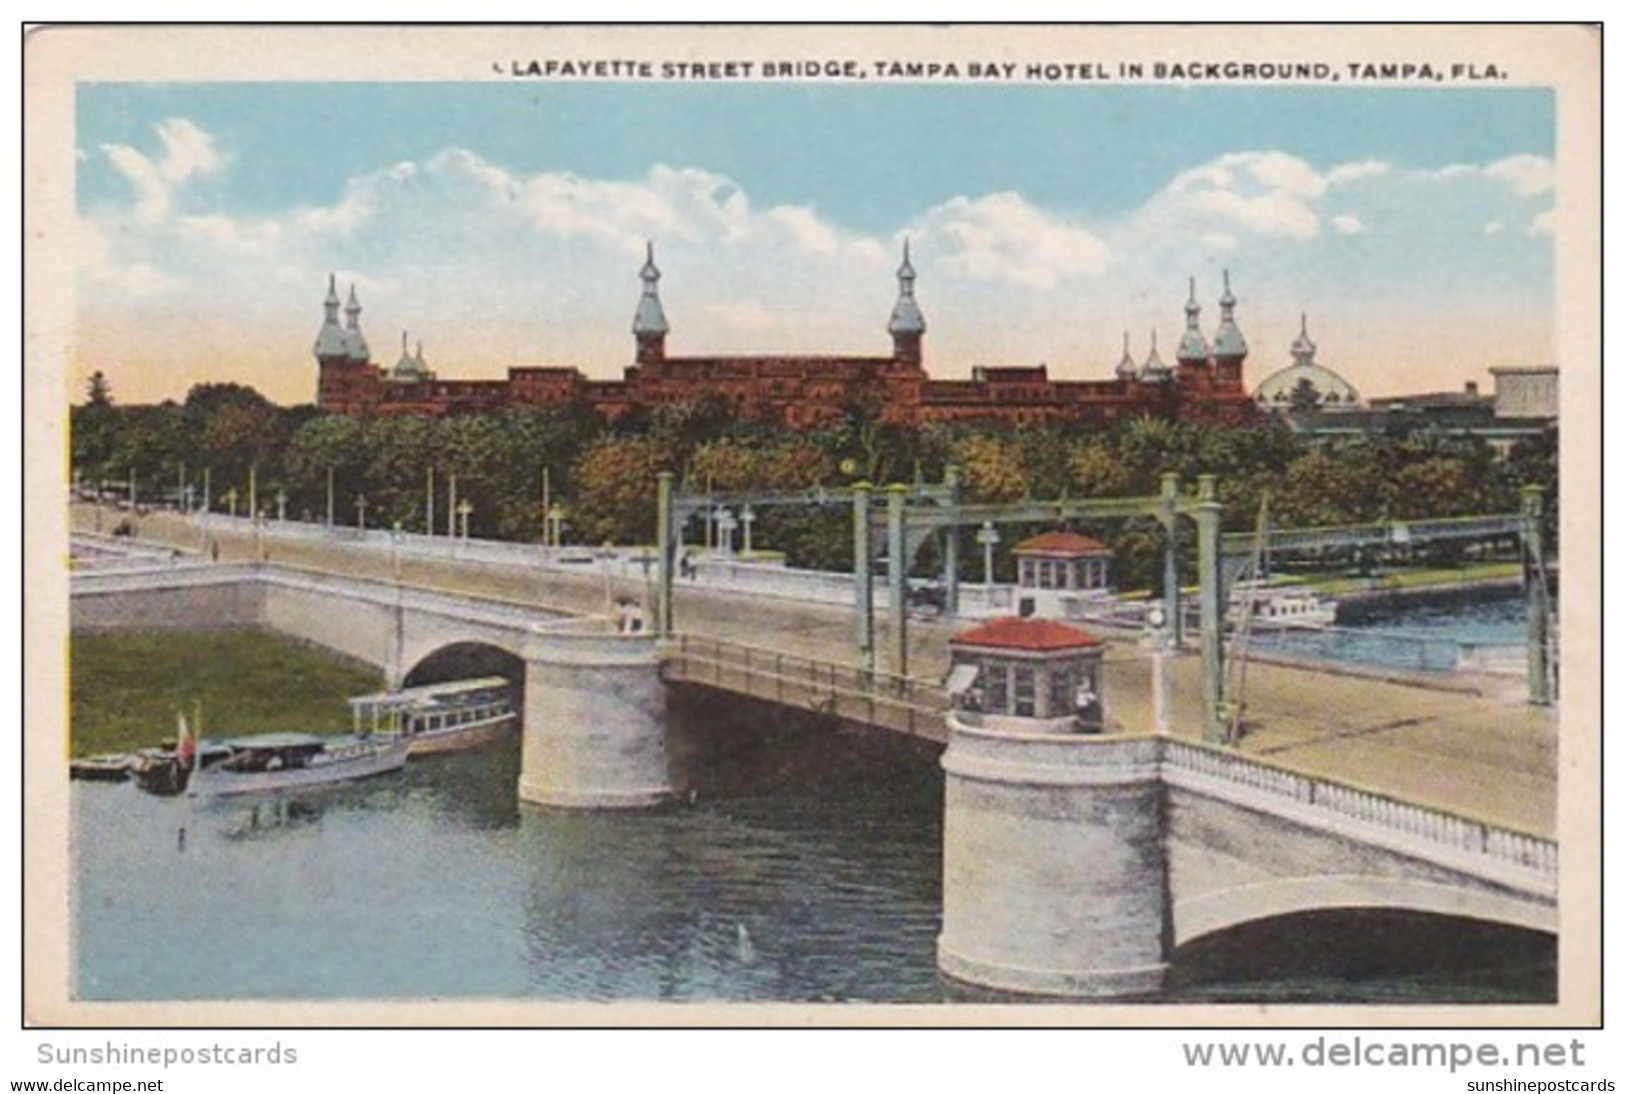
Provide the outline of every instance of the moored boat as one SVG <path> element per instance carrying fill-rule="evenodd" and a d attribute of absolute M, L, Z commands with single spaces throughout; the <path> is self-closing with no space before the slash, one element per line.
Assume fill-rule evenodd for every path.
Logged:
<path fill-rule="evenodd" d="M 120 782 L 125 781 L 130 777 L 133 757 L 126 755 L 100 755 L 72 759 L 69 766 L 71 779 L 87 781 Z"/>
<path fill-rule="evenodd" d="M 274 733 L 230 739 L 222 743 L 232 751 L 226 759 L 192 772 L 185 791 L 190 797 L 209 798 L 300 789 L 376 776 L 400 769 L 406 762 L 408 744 L 404 738 L 384 735 L 332 736 L 298 733 Z"/>
<path fill-rule="evenodd" d="M 1336 622 L 1337 602 L 1301 586 L 1287 585 L 1267 585 L 1247 583 L 1232 591 L 1230 602 L 1233 622 L 1240 626 L 1244 618 L 1250 627 L 1257 629 L 1320 629 L 1332 626 Z"/>
<path fill-rule="evenodd" d="M 356 731 L 406 738 L 412 756 L 477 747 L 509 733 L 517 721 L 509 680 L 495 676 L 412 687 L 352 698 L 350 702 Z"/>

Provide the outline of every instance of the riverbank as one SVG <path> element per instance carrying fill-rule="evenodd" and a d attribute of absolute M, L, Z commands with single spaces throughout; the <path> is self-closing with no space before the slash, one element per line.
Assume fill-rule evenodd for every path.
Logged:
<path fill-rule="evenodd" d="M 104 753 L 127 753 L 175 736 L 177 715 L 183 713 L 203 735 L 216 737 L 268 732 L 341 732 L 351 728 L 347 697 L 378 690 L 382 682 L 376 670 L 349 661 L 336 654 L 262 629 L 234 629 L 184 632 L 74 635 L 70 650 L 70 756 L 75 758 Z"/>

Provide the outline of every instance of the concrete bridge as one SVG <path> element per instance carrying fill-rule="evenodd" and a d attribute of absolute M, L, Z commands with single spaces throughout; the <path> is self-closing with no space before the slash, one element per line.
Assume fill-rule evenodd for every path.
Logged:
<path fill-rule="evenodd" d="M 1058 741 L 948 731 L 945 696 L 938 684 L 701 636 L 622 633 L 602 620 L 543 611 L 531 605 L 263 563 L 210 565 L 179 561 L 73 575 L 71 617 L 76 632 L 262 625 L 380 667 L 392 685 L 434 678 L 451 664 L 504 673 L 522 683 L 525 710 L 521 798 L 558 806 L 649 806 L 673 796 L 664 739 L 664 690 L 669 685 L 712 688 L 945 743 L 949 787 L 945 839 L 972 852 L 950 856 L 945 878 L 944 969 L 957 977 L 1017 992 L 1078 996 L 1135 994 L 1153 989 L 1174 947 L 1244 923 L 1327 908 L 1390 908 L 1481 920 L 1552 933 L 1557 931 L 1557 846 L 1539 835 L 1193 741 L 1132 732 Z"/>

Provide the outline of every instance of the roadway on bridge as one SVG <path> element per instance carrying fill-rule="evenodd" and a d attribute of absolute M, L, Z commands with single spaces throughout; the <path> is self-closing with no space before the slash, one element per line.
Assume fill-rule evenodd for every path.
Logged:
<path fill-rule="evenodd" d="M 1560 754 L 1557 712 L 1525 704 L 1520 680 L 1457 676 L 1423 683 L 1298 666 L 1255 663 L 1248 665 L 1242 753 L 1382 793 L 1554 839 Z M 849 664 L 857 662 L 851 609 L 726 592 L 680 582 L 676 592 L 676 629 L 789 654 Z M 644 582 L 606 581 L 602 576 L 481 563 L 402 557 L 401 576 L 404 583 L 574 612 L 602 612 L 613 595 L 653 600 Z M 272 563 L 392 581 L 393 561 L 386 549 L 339 540 L 267 536 L 263 547 Z M 1149 730 L 1153 722 L 1149 657 L 1132 642 L 1113 642 L 1107 659 L 1106 700 L 1110 719 L 1128 730 Z M 1170 659 L 1173 734 L 1199 738 L 1200 661 L 1193 655 Z M 911 624 L 911 676 L 939 680 L 946 670 L 950 627 L 934 620 Z M 140 538 L 197 549 L 198 529 L 174 514 L 154 513 L 138 518 Z M 215 528 L 220 561 L 251 561 L 257 548 L 252 532 Z M 74 507 L 74 527 L 89 530 L 95 520 L 87 507 Z M 888 649 L 883 616 L 879 621 L 881 650 Z"/>

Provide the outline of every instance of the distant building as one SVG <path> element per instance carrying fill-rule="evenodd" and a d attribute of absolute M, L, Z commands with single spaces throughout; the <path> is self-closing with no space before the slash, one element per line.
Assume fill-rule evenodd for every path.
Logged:
<path fill-rule="evenodd" d="M 1254 397 L 1261 409 L 1284 412 L 1357 410 L 1363 405 L 1357 390 L 1339 374 L 1315 362 L 1317 347 L 1308 335 L 1306 314 L 1301 317 L 1301 331 L 1290 347 L 1293 364 L 1271 374 L 1258 384 L 1254 391 Z"/>
<path fill-rule="evenodd" d="M 1011 550 L 1016 561 L 1018 594 L 1025 614 L 1051 618 L 1066 617 L 1068 606 L 1085 598 L 1106 596 L 1110 590 L 1111 548 L 1092 537 L 1070 532 L 1049 532 L 1023 540 Z"/>
<path fill-rule="evenodd" d="M 1474 438 L 1486 441 L 1497 454 L 1505 456 L 1518 442 L 1540 438 L 1558 427 L 1557 368 L 1550 366 L 1490 369 L 1495 383 L 1494 395 L 1482 395 L 1478 383 L 1468 380 L 1461 391 L 1419 393 L 1370 399 L 1365 409 L 1335 411 L 1330 408 L 1287 413 L 1293 430 L 1318 439 L 1367 436 L 1420 436 Z"/>
<path fill-rule="evenodd" d="M 1184 331 L 1172 368 L 1161 360 L 1153 333 L 1150 355 L 1140 366 L 1126 352 L 1112 379 L 1079 381 L 1052 380 L 1046 366 L 977 366 L 969 380 L 935 380 L 924 369 L 923 339 L 927 323 L 913 291 L 917 277 L 906 243 L 897 276 L 897 296 L 886 328 L 893 344 L 888 355 L 845 355 L 689 357 L 668 356 L 666 342 L 671 329 L 657 290 L 661 276 L 650 245 L 640 275 L 643 287 L 633 318 L 634 361 L 617 381 L 591 381 L 573 366 L 514 367 L 504 380 L 444 380 L 424 364 L 421 346 L 411 355 L 403 332 L 401 357 L 392 370 L 372 363 L 359 325 L 360 306 L 352 286 L 345 327 L 338 324 L 339 297 L 330 277 L 324 319 L 314 346 L 319 370 L 317 405 L 327 411 L 352 415 L 447 414 L 586 403 L 613 420 L 635 410 L 708 399 L 721 401 L 740 418 L 774 420 L 790 426 L 816 426 L 840 420 L 853 407 L 866 407 L 886 421 L 909 425 L 957 421 L 987 421 L 1003 423 L 1108 422 L 1145 415 L 1174 420 L 1243 424 L 1257 419 L 1257 411 L 1241 380 L 1247 345 L 1234 317 L 1235 301 L 1226 273 L 1220 320 L 1211 348 L 1202 332 L 1193 278 Z"/>

